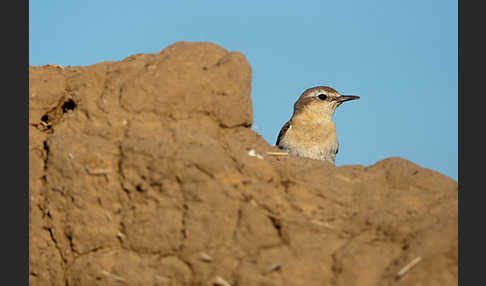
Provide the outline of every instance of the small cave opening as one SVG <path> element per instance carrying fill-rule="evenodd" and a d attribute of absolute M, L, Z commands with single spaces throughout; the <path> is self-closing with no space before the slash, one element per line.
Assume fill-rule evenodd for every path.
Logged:
<path fill-rule="evenodd" d="M 65 113 L 69 111 L 70 110 L 74 110 L 76 108 L 77 104 L 71 99 L 67 100 L 62 106 L 62 110 L 64 114 Z"/>
<path fill-rule="evenodd" d="M 48 129 L 47 130 L 51 129 L 50 119 L 48 114 L 46 114 L 41 117 L 41 122 L 44 128 Z"/>
<path fill-rule="evenodd" d="M 41 121 L 46 122 L 44 123 L 48 123 L 49 119 L 48 115 L 46 114 L 41 117 Z"/>

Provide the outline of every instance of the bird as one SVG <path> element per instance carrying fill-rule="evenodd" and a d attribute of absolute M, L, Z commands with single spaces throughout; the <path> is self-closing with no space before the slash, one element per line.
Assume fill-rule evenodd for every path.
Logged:
<path fill-rule="evenodd" d="M 279 132 L 276 143 L 277 147 L 288 152 L 287 154 L 308 158 L 327 161 L 335 165 L 335 157 L 339 150 L 338 138 L 336 132 L 336 126 L 332 119 L 336 109 L 339 106 L 344 102 L 359 99 L 359 96 L 351 95 L 342 95 L 334 89 L 328 86 L 315 86 L 305 90 L 294 104 L 293 113 L 292 117 L 286 122 Z"/>

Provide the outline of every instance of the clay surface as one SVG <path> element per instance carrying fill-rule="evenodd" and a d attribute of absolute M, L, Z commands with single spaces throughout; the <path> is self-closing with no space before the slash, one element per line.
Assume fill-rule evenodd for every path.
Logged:
<path fill-rule="evenodd" d="M 458 269 L 458 183 L 435 171 L 423 168 L 402 158 L 388 158 L 370 166 L 357 165 L 333 167 L 328 163 L 309 159 L 267 155 L 269 151 L 280 151 L 252 130 L 251 69 L 244 55 L 209 43 L 178 42 L 155 54 L 137 54 L 118 62 L 104 62 L 89 66 L 64 67 L 54 66 L 30 66 L 29 122 L 30 252 L 29 267 L 31 285 L 355 285 L 457 285 Z M 405 267 L 415 261 L 415 265 L 407 271 Z"/>

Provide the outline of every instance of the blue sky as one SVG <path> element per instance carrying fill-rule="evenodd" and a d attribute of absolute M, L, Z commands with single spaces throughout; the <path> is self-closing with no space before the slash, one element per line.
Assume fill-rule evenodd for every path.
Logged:
<path fill-rule="evenodd" d="M 335 165 L 361 164 L 366 166 L 388 157 L 399 156 L 458 180 L 458 1 L 441 0 L 295 1 L 202 1 L 91 1 L 29 0 L 29 65 L 59 64 L 64 65 L 89 65 L 103 61 L 119 60 L 136 53 L 154 53 L 177 41 L 208 41 L 218 44 L 231 51 L 241 51 L 252 66 L 252 93 L 255 128 L 270 144 L 274 144 L 280 128 L 291 116 L 293 103 L 306 88 L 317 85 L 329 85 L 344 94 L 360 95 L 362 99 L 341 105 L 334 116 L 340 143 L 340 149 Z"/>

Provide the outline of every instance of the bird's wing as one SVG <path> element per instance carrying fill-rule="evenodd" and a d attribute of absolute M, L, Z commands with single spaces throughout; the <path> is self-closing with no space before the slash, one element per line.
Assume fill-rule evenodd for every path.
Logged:
<path fill-rule="evenodd" d="M 276 145 L 279 146 L 280 141 L 286 132 L 290 127 L 291 126 L 291 122 L 290 120 L 285 123 L 285 124 L 281 129 L 278 135 L 277 142 L 276 140 Z"/>

